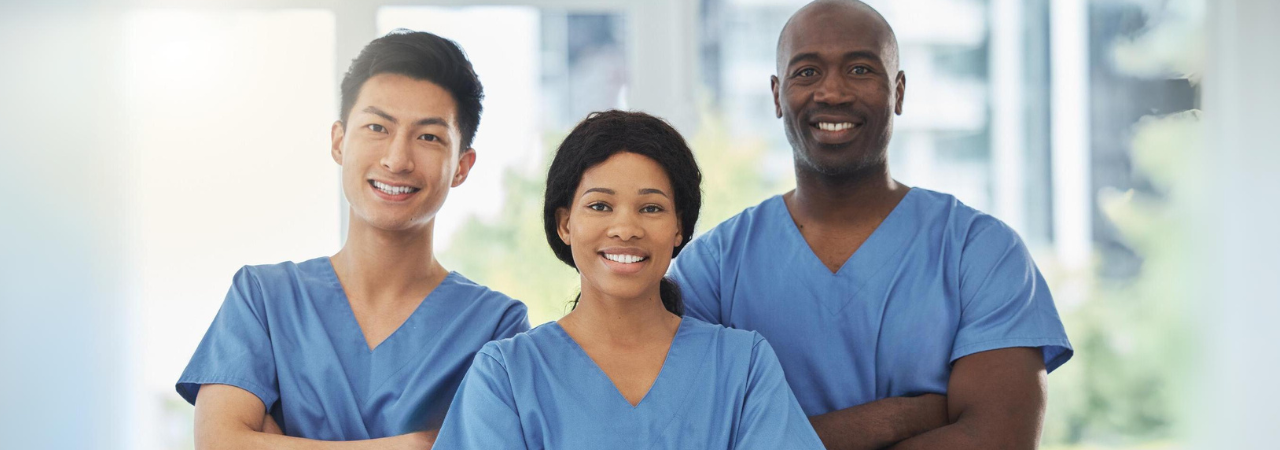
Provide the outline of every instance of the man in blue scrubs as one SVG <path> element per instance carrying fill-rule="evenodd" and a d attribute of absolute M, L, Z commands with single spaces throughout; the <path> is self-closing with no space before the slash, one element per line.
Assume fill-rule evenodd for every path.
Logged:
<path fill-rule="evenodd" d="M 897 41 L 888 23 L 872 8 L 855 0 L 819 0 L 800 9 L 783 28 L 777 47 L 777 74 L 771 79 L 776 113 L 793 148 L 797 188 L 748 209 L 691 242 L 674 263 L 670 274 L 684 292 L 688 315 L 716 323 L 760 332 L 775 348 L 794 393 L 827 448 L 963 449 L 1034 448 L 1038 443 L 1046 401 L 1046 374 L 1070 359 L 1072 350 L 1046 285 L 1020 238 L 1001 221 L 968 207 L 950 195 L 902 185 L 890 176 L 886 154 L 895 115 L 901 115 L 907 77 L 899 70 Z"/>
<path fill-rule="evenodd" d="M 433 222 L 450 189 L 463 183 L 477 156 L 471 145 L 481 113 L 482 86 L 457 44 L 428 33 L 398 31 L 371 42 L 353 62 L 341 84 L 341 118 L 331 126 L 332 157 L 342 168 L 342 188 L 350 206 L 349 234 L 339 253 L 302 262 L 243 267 L 235 276 L 227 298 L 177 384 L 178 393 L 195 405 L 196 448 L 273 449 L 304 448 L 429 448 L 473 356 L 488 341 L 510 337 L 529 328 L 524 305 L 443 268 L 433 255 Z M 289 186 L 263 186 L 265 195 Z"/>

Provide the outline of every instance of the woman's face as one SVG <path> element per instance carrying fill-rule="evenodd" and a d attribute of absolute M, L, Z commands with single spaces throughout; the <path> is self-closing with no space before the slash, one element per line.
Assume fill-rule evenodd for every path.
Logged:
<path fill-rule="evenodd" d="M 585 171 L 569 207 L 557 210 L 558 235 L 570 247 L 575 264 L 581 274 L 583 292 L 620 298 L 656 297 L 661 280 L 669 266 L 674 248 L 682 242 L 679 220 L 675 210 L 674 195 L 668 175 L 657 162 L 647 157 L 624 151 Z"/>

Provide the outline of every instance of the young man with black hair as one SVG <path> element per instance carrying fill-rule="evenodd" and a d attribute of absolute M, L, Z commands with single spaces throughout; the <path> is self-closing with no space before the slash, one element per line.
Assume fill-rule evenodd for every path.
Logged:
<path fill-rule="evenodd" d="M 352 63 L 341 84 L 341 118 L 332 125 L 331 157 L 342 167 L 342 188 L 350 206 L 348 239 L 337 254 L 301 262 L 243 267 L 236 275 L 222 307 L 177 384 L 177 391 L 196 408 L 195 436 L 197 449 L 305 448 L 428 448 L 477 349 L 492 340 L 510 337 L 529 328 L 525 305 L 447 270 L 434 258 L 433 224 L 450 189 L 464 183 L 477 155 L 471 144 L 479 122 L 483 89 L 468 60 L 455 43 L 429 33 L 397 31 L 369 43 Z"/>

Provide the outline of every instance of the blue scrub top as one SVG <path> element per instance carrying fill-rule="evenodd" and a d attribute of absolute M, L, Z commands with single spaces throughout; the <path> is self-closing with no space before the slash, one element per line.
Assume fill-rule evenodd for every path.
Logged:
<path fill-rule="evenodd" d="M 529 329 L 526 306 L 452 272 L 421 303 L 403 324 L 371 352 L 328 257 L 303 262 L 243 267 L 235 276 L 227 297 L 176 386 L 179 394 L 193 405 L 201 384 L 224 384 L 238 387 L 257 395 L 287 435 L 320 440 L 364 440 L 438 428 L 475 352 L 491 340 L 509 337 Z"/>
<path fill-rule="evenodd" d="M 822 444 L 788 388 L 774 352 L 758 333 L 727 329 L 687 317 L 680 324 L 656 381 L 638 405 L 632 407 L 604 372 L 556 322 L 544 324 L 527 333 L 485 345 L 466 376 L 435 443 L 435 449 L 589 449 L 624 448 L 685 449 L 822 449 Z"/>
<path fill-rule="evenodd" d="M 778 350 L 787 379 L 805 412 L 812 416 L 890 397 L 946 392 L 952 362 L 974 353 L 1007 347 L 1039 347 L 1050 372 L 1068 360 L 1073 352 L 1045 282 L 1015 231 L 996 219 L 966 206 L 952 196 L 914 187 L 835 274 L 814 254 L 795 225 L 781 196 L 775 196 L 733 217 L 691 242 L 676 258 L 669 273 L 684 293 L 687 315 L 734 328 L 758 331 Z"/>

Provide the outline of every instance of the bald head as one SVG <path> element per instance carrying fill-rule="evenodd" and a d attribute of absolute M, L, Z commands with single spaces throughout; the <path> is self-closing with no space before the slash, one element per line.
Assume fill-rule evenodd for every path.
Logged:
<path fill-rule="evenodd" d="M 777 46 L 777 74 L 782 75 L 794 57 L 806 50 L 806 44 L 819 40 L 842 39 L 850 46 L 877 53 L 886 69 L 892 73 L 899 71 L 898 44 L 891 26 L 875 9 L 859 0 L 816 0 L 803 7 L 791 16 L 780 34 Z"/>

